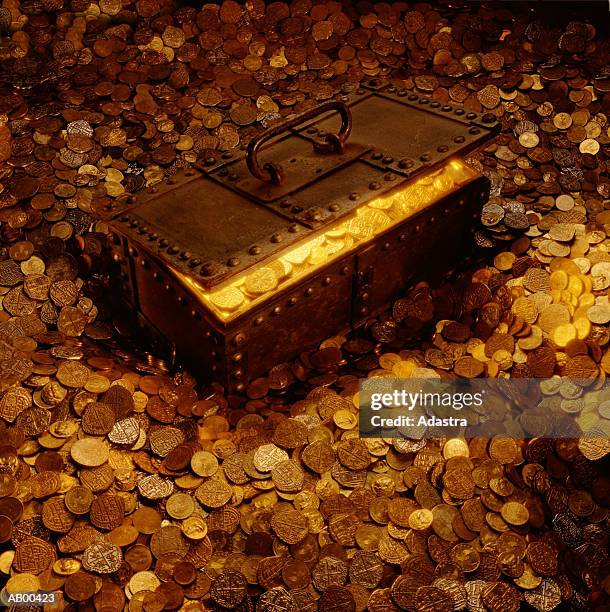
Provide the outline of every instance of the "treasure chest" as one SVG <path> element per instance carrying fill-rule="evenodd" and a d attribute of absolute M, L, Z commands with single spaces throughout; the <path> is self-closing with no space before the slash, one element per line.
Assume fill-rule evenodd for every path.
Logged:
<path fill-rule="evenodd" d="M 434 280 L 461 262 L 472 246 L 472 232 L 489 191 L 489 180 L 464 163 L 464 155 L 491 137 L 498 127 L 495 117 L 472 112 L 388 85 L 375 84 L 326 102 L 270 127 L 251 140 L 246 149 L 199 160 L 195 166 L 137 196 L 135 205 L 112 216 L 110 226 L 125 299 L 143 324 L 168 342 L 171 352 L 203 377 L 219 381 L 232 391 L 239 391 L 255 377 L 327 337 L 358 326 L 382 310 L 416 280 Z"/>

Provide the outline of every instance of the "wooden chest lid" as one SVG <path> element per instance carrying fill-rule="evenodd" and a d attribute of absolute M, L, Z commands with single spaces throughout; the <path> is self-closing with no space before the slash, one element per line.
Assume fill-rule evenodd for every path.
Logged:
<path fill-rule="evenodd" d="M 451 158 L 461 158 L 500 129 L 493 115 L 482 115 L 420 96 L 412 92 L 374 82 L 369 88 L 359 89 L 340 99 L 327 102 L 265 131 L 250 142 L 247 151 L 201 160 L 190 170 L 138 197 L 135 206 L 114 216 L 111 226 L 150 253 L 182 273 L 194 277 L 203 288 L 211 289 L 318 232 L 372 199 L 406 185 L 419 175 L 444 164 Z"/>

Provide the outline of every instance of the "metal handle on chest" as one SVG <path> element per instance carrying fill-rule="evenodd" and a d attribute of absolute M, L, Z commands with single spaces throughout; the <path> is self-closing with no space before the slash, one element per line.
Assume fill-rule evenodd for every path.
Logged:
<path fill-rule="evenodd" d="M 263 181 L 278 185 L 282 182 L 284 174 L 280 164 L 272 162 L 267 163 L 261 168 L 258 159 L 258 154 L 263 144 L 270 139 L 296 126 L 325 112 L 335 110 L 339 112 L 341 119 L 341 126 L 337 134 L 328 133 L 324 137 L 324 142 L 314 142 L 313 146 L 315 151 L 319 153 L 342 153 L 352 127 L 352 119 L 349 107 L 341 101 L 329 101 L 301 113 L 289 120 L 266 130 L 251 140 L 248 146 L 246 162 L 251 173 L 257 178 Z"/>

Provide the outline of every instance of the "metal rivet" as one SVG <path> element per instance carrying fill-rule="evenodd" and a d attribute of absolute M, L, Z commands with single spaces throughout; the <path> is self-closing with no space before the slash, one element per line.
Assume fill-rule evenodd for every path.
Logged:
<path fill-rule="evenodd" d="M 166 239 L 161 239 L 160 238 L 159 243 L 161 247 L 166 247 L 169 245 L 169 241 Z"/>
<path fill-rule="evenodd" d="M 168 247 L 167 251 L 171 254 L 176 254 L 179 250 L 177 246 L 176 245 L 172 245 Z"/>
<path fill-rule="evenodd" d="M 298 225 L 293 223 L 288 227 L 288 231 L 291 233 L 297 233 L 299 228 L 299 226 Z"/>
<path fill-rule="evenodd" d="M 419 97 L 415 94 L 411 94 L 408 96 L 408 100 L 413 101 L 417 100 L 418 98 Z"/>
<path fill-rule="evenodd" d="M 308 298 L 309 297 L 314 293 L 313 288 L 310 287 L 305 290 L 305 294 Z"/>
<path fill-rule="evenodd" d="M 427 98 L 423 97 L 419 99 L 419 104 L 426 105 L 430 103 L 430 100 Z"/>
<path fill-rule="evenodd" d="M 150 266 L 149 265 L 147 261 L 145 260 L 141 260 L 141 266 L 146 269 Z"/>
<path fill-rule="evenodd" d="M 272 314 L 275 316 L 279 315 L 281 312 L 281 307 L 277 306 L 273 309 Z"/>
<path fill-rule="evenodd" d="M 382 159 L 383 155 L 381 152 L 373 152 L 371 156 L 372 159 L 377 160 Z"/>
<path fill-rule="evenodd" d="M 233 355 L 232 360 L 234 363 L 237 363 L 241 361 L 243 356 L 241 353 L 235 353 L 237 354 Z"/>
<path fill-rule="evenodd" d="M 361 294 L 360 298 L 361 300 L 366 302 L 367 301 L 370 299 L 370 294 L 367 292 L 365 292 Z"/>
<path fill-rule="evenodd" d="M 283 208 L 288 208 L 291 204 L 291 200 L 289 199 L 285 199 L 280 202 L 280 207 Z"/>
<path fill-rule="evenodd" d="M 364 306 L 360 308 L 360 314 L 362 315 L 366 315 L 369 311 L 367 307 Z"/>
<path fill-rule="evenodd" d="M 189 265 L 191 267 L 195 267 L 201 264 L 201 260 L 197 258 L 190 260 Z"/>
<path fill-rule="evenodd" d="M 249 254 L 252 255 L 256 255 L 260 254 L 261 250 L 261 249 L 259 246 L 255 245 L 251 247 L 250 247 L 248 251 Z"/>
<path fill-rule="evenodd" d="M 414 164 L 413 160 L 406 158 L 400 160 L 398 164 L 399 168 L 403 169 L 407 169 L 412 167 Z"/>
<path fill-rule="evenodd" d="M 329 206 L 329 211 L 334 212 L 336 212 L 340 210 L 340 206 L 337 204 L 333 204 Z"/>
<path fill-rule="evenodd" d="M 426 162 L 430 161 L 431 157 L 430 154 L 426 153 L 420 156 L 420 160 Z"/>
<path fill-rule="evenodd" d="M 331 282 L 331 278 L 327 276 L 323 279 L 322 284 L 324 286 L 328 286 Z"/>
<path fill-rule="evenodd" d="M 376 190 L 380 189 L 381 186 L 378 182 L 374 181 L 375 182 L 371 182 L 368 187 L 371 190 Z"/>
<path fill-rule="evenodd" d="M 433 223 L 437 220 L 436 219 L 433 215 L 431 218 L 430 216 L 429 223 Z"/>
<path fill-rule="evenodd" d="M 464 136 L 457 136 L 452 140 L 457 143 L 463 143 L 465 140 Z"/>
<path fill-rule="evenodd" d="M 228 175 L 228 179 L 231 181 L 236 181 L 238 177 L 238 176 L 236 173 L 232 172 Z"/>
<path fill-rule="evenodd" d="M 359 194 L 355 192 L 353 192 L 349 194 L 349 198 L 351 201 L 355 201 L 359 199 Z"/>
<path fill-rule="evenodd" d="M 440 102 L 436 101 L 433 101 L 430 106 L 433 108 L 437 108 L 440 107 Z"/>
<path fill-rule="evenodd" d="M 184 305 L 185 303 L 184 297 L 180 296 L 177 299 L 177 300 L 180 305 Z"/>
<path fill-rule="evenodd" d="M 383 163 L 385 164 L 389 164 L 393 162 L 394 160 L 394 158 L 390 156 L 385 156 L 382 160 Z"/>
<path fill-rule="evenodd" d="M 240 259 L 237 257 L 232 257 L 227 261 L 227 265 L 231 267 L 234 267 L 239 265 L 240 263 Z"/>
<path fill-rule="evenodd" d="M 281 235 L 278 233 L 276 233 L 271 236 L 270 241 L 273 243 L 279 243 L 282 239 Z"/>
<path fill-rule="evenodd" d="M 253 324 L 256 326 L 260 326 L 263 322 L 263 317 L 260 316 L 255 319 L 254 318 Z"/>
<path fill-rule="evenodd" d="M 446 145 L 441 145 L 437 147 L 437 151 L 443 153 L 448 151 L 448 146 Z"/>
<path fill-rule="evenodd" d="M 344 266 L 340 271 L 342 275 L 344 275 L 348 274 L 350 270 L 349 266 Z"/>
<path fill-rule="evenodd" d="M 235 388 L 237 392 L 242 393 L 245 389 L 245 385 L 242 383 L 238 383 Z"/>
<path fill-rule="evenodd" d="M 487 113 L 482 116 L 482 121 L 485 123 L 495 123 L 496 121 L 496 119 L 494 115 L 490 113 Z"/>
<path fill-rule="evenodd" d="M 204 160 L 204 164 L 207 166 L 210 166 L 215 164 L 216 162 L 216 158 L 214 157 L 208 157 Z"/>
<path fill-rule="evenodd" d="M 407 237 L 407 234 L 404 233 L 399 236 L 399 240 L 402 242 L 406 241 Z"/>
<path fill-rule="evenodd" d="M 419 232 L 421 228 L 419 225 L 416 225 L 415 229 L 417 233 L 418 232 Z"/>
<path fill-rule="evenodd" d="M 244 344 L 246 341 L 246 337 L 244 334 L 240 333 L 238 334 L 237 334 L 233 340 L 233 344 L 236 346 L 240 346 Z"/>
<path fill-rule="evenodd" d="M 481 130 L 477 127 L 472 127 L 468 129 L 469 133 L 474 135 L 479 134 Z"/>
<path fill-rule="evenodd" d="M 316 127 L 310 127 L 305 131 L 309 134 L 316 134 L 318 130 L 317 129 Z"/>
<path fill-rule="evenodd" d="M 391 246 L 389 242 L 385 242 L 383 246 L 384 250 L 389 250 L 390 246 Z"/>
<path fill-rule="evenodd" d="M 460 108 L 456 108 L 454 111 L 455 114 L 459 116 L 463 115 L 465 113 L 464 109 Z"/>
<path fill-rule="evenodd" d="M 289 299 L 288 304 L 290 306 L 294 306 L 297 302 L 297 298 L 295 297 L 293 297 Z"/>
<path fill-rule="evenodd" d="M 153 279 L 159 281 L 160 279 L 160 274 L 159 276 L 158 272 L 153 272 Z"/>
<path fill-rule="evenodd" d="M 477 115 L 473 112 L 469 112 L 466 116 L 467 119 L 475 119 Z"/>
<path fill-rule="evenodd" d="M 450 112 L 452 109 L 451 105 L 445 105 L 440 109 L 444 112 Z"/>
<path fill-rule="evenodd" d="M 296 214 L 302 212 L 303 210 L 304 209 L 300 206 L 294 206 L 291 208 L 291 212 Z"/>
<path fill-rule="evenodd" d="M 240 369 L 238 369 L 233 372 L 233 376 L 237 378 L 241 378 L 243 375 L 243 371 Z"/>
<path fill-rule="evenodd" d="M 389 173 L 384 175 L 384 180 L 387 182 L 393 182 L 395 179 L 396 181 L 396 176 L 393 174 Z"/>
<path fill-rule="evenodd" d="M 222 153 L 222 158 L 225 159 L 231 159 L 232 155 L 233 154 L 229 151 L 225 151 L 227 152 Z"/>
<path fill-rule="evenodd" d="M 172 287 L 168 284 L 164 285 L 164 288 L 166 292 L 168 292 L 172 291 Z"/>
<path fill-rule="evenodd" d="M 214 270 L 214 268 L 213 264 L 209 263 L 202 265 L 201 271 L 201 275 L 205 276 L 209 276 L 213 274 Z"/>

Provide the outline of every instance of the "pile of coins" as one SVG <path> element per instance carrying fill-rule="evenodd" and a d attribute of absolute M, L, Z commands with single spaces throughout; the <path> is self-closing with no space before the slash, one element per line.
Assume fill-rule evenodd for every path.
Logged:
<path fill-rule="evenodd" d="M 609 372 L 610 311 L 609 198 L 610 45 L 591 20 L 526 11 L 476 3 L 406 3 L 272 2 L 175 3 L 170 0 L 3 0 L 0 12 L 0 597 L 46 590 L 56 595 L 48 610 L 262 610 L 430 611 L 605 610 L 609 606 L 608 511 L 610 505 L 608 405 L 583 406 L 576 389 L 558 377 L 604 379 Z M 184 372 L 171 376 L 154 356 L 134 357 L 120 337 L 126 328 L 112 317 L 105 281 L 105 224 L 94 215 L 133 205 L 138 194 L 193 164 L 246 144 L 255 133 L 279 119 L 353 89 L 370 77 L 498 117 L 503 132 L 470 162 L 492 179 L 492 196 L 484 210 L 478 244 L 495 249 L 477 268 L 441 288 L 418 285 L 357 336 L 332 338 L 251 383 L 244 396 L 228 396 L 214 385 L 203 387 Z M 365 376 L 548 377 L 546 395 L 568 413 L 585 410 L 599 436 L 567 440 L 359 439 L 357 381 Z M 249 279 L 248 298 L 258 295 L 270 278 Z M 375 229 L 361 223 L 354 234 Z"/>

